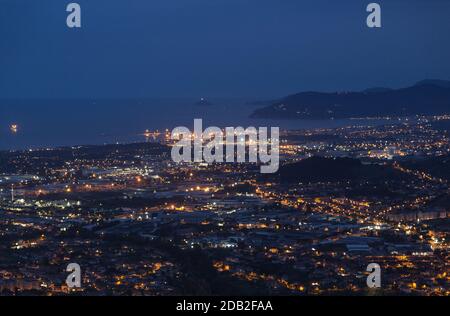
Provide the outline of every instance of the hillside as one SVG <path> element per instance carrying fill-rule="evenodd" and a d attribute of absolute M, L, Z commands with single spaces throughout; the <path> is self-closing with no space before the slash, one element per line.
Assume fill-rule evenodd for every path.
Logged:
<path fill-rule="evenodd" d="M 395 89 L 380 88 L 368 89 L 361 92 L 335 92 L 331 93 L 313 92 L 304 92 L 288 96 L 268 106 L 255 110 L 250 117 L 269 119 L 338 119 L 358 117 L 404 116 L 419 115 L 432 115 L 450 113 L 450 81 L 424 80 L 411 87 L 394 90 Z"/>
<path fill-rule="evenodd" d="M 286 183 L 304 183 L 327 182 L 358 181 L 381 180 L 396 179 L 400 180 L 405 178 L 405 175 L 388 165 L 368 165 L 362 164 L 358 159 L 344 158 L 332 158 L 312 157 L 298 162 L 282 166 L 279 171 L 280 181 Z"/>

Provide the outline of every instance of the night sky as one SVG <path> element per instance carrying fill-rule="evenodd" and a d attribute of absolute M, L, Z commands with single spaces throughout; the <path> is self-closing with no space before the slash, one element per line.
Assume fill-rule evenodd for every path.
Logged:
<path fill-rule="evenodd" d="M 219 97 L 273 97 L 306 90 L 350 90 L 378 86 L 403 87 L 425 78 L 450 79 L 450 0 L 400 0 L 378 1 L 382 6 L 382 29 L 368 29 L 365 23 L 367 14 L 365 9 L 370 0 L 86 0 L 78 0 L 82 7 L 82 29 L 68 29 L 65 23 L 67 15 L 65 8 L 70 0 L 0 0 L 0 98 L 49 98 L 188 97 L 206 96 Z"/>

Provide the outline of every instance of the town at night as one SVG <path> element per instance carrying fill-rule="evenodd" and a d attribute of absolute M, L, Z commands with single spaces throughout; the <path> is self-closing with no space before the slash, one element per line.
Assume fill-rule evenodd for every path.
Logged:
<path fill-rule="evenodd" d="M 407 315 L 420 304 L 433 314 L 450 298 L 450 52 L 450 0 L 132 0 L 0 0 L 0 304 L 10 305 L 16 313 L 26 308 L 57 314 L 111 309 L 119 314 L 167 312 L 180 314 L 249 313 L 307 313 L 329 309 L 334 313 L 367 313 Z"/>
<path fill-rule="evenodd" d="M 1 254 L 2 294 L 60 295 L 75 291 L 93 295 L 229 295 L 236 292 L 245 295 L 277 295 L 368 294 L 372 291 L 398 295 L 449 295 L 449 188 L 450 116 L 412 117 L 377 126 L 350 126 L 341 128 L 282 131 L 280 143 L 281 168 L 276 174 L 263 175 L 255 164 L 199 163 L 174 164 L 169 156 L 172 145 L 169 132 L 145 131 L 139 143 L 20 150 L 1 153 Z M 69 289 L 65 283 L 65 268 L 73 260 L 83 267 L 83 288 Z M 365 267 L 372 262 L 380 263 L 384 271 L 382 289 L 367 289 Z"/>

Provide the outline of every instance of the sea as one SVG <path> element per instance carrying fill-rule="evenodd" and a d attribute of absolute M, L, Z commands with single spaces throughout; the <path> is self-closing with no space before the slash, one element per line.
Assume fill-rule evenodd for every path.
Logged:
<path fill-rule="evenodd" d="M 255 104 L 244 98 L 225 98 L 209 99 L 205 102 L 199 102 L 201 99 L 189 98 L 177 99 L 173 98 L 137 100 L 133 99 L 97 100 L 82 99 L 60 100 L 0 100 L 0 150 L 14 150 L 48 148 L 66 146 L 140 142 L 145 141 L 144 130 L 156 131 L 170 130 L 179 126 L 186 126 L 192 130 L 194 119 L 203 119 L 203 127 L 215 126 L 222 127 L 247 127 L 251 126 L 260 127 L 278 127 L 292 130 L 326 128 L 334 128 L 348 126 L 362 126 L 386 124 L 386 120 L 349 119 L 339 120 L 271 120 L 250 118 L 251 112 L 265 105 L 259 103 Z M 17 125 L 16 133 L 11 130 L 11 125 Z"/>

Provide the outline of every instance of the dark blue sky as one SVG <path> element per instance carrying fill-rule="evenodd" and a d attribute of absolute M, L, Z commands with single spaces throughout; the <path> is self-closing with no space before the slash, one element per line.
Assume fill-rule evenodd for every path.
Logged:
<path fill-rule="evenodd" d="M 0 0 L 0 98 L 149 97 L 195 97 L 199 96 L 226 97 L 242 96 L 263 97 L 279 96 L 305 90 L 335 90 L 362 89 L 375 86 L 401 87 L 426 78 L 450 79 L 450 0 L 399 0 L 379 1 L 383 10 L 383 28 L 375 30 L 366 27 L 366 6 L 370 0 L 85 0 L 78 0 L 82 7 L 82 30 L 68 29 L 65 24 L 66 16 L 65 7 L 70 0 Z"/>

